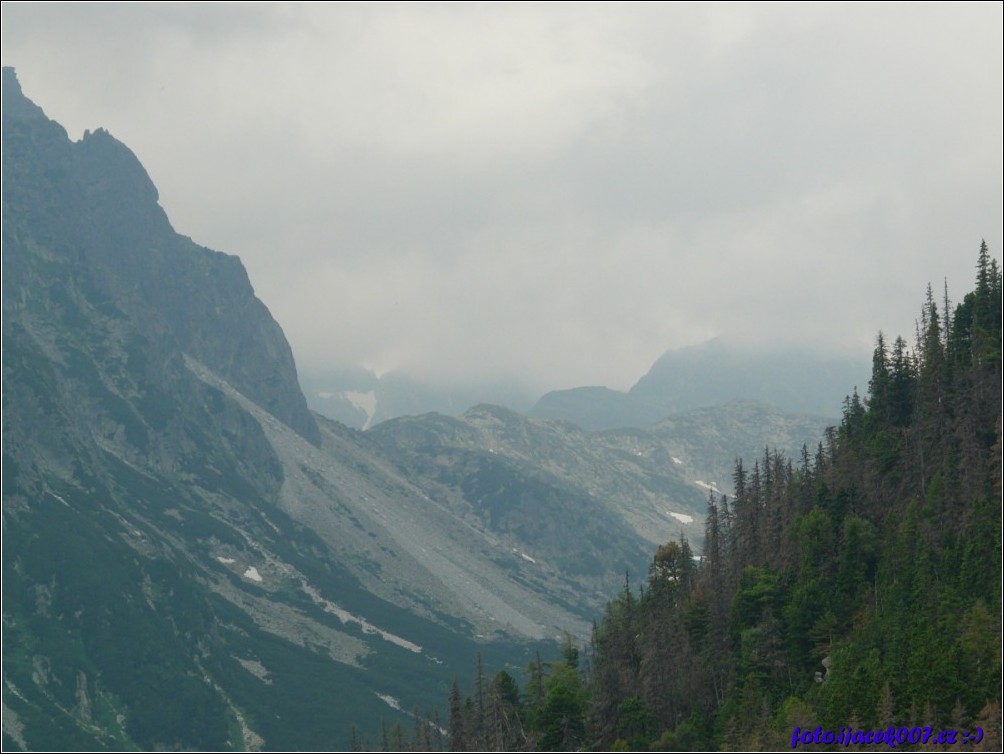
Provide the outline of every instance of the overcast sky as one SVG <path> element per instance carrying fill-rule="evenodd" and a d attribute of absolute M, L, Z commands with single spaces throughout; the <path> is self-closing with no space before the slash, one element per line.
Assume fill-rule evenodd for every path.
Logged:
<path fill-rule="evenodd" d="M 720 336 L 761 344 L 785 342 L 869 355 L 877 329 L 911 336 L 927 282 L 960 295 L 971 287 L 981 237 L 1002 257 L 1002 4 L 786 5 L 294 4 L 43 4 L 3 2 L 2 64 L 15 66 L 25 93 L 78 140 L 85 129 L 106 128 L 133 150 L 148 170 L 176 230 L 203 245 L 242 257 L 256 291 L 285 330 L 302 373 L 355 364 L 451 379 L 512 374 L 544 389 L 596 384 L 628 388 L 663 351 Z"/>

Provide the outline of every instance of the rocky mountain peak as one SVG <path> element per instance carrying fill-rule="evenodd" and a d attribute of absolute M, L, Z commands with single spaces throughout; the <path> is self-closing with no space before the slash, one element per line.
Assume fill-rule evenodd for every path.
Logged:
<path fill-rule="evenodd" d="M 42 110 L 24 96 L 13 68 L 3 69 L 4 228 L 5 273 L 4 312 L 33 291 L 43 265 L 61 265 L 74 286 L 86 282 L 87 291 L 78 293 L 92 301 L 96 298 L 123 315 L 143 333 L 157 333 L 158 360 L 180 360 L 180 354 L 190 355 L 314 444 L 320 441 L 319 431 L 299 387 L 291 350 L 280 328 L 262 302 L 256 297 L 239 258 L 207 249 L 174 232 L 153 182 L 134 153 L 104 129 L 87 132 L 82 140 L 71 143 L 62 127 L 47 118 Z"/>

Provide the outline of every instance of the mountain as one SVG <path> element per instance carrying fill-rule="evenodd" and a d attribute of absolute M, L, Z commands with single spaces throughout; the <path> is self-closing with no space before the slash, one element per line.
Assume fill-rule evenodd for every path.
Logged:
<path fill-rule="evenodd" d="M 102 129 L 86 134 L 80 142 L 71 145 L 63 129 L 23 96 L 13 72 L 4 73 L 5 155 L 4 192 L 8 221 L 5 225 L 5 295 L 40 288 L 45 292 L 20 300 L 18 313 L 27 326 L 48 314 L 50 305 L 67 321 L 84 315 L 81 298 L 89 295 L 113 317 L 126 319 L 158 343 L 151 349 L 134 342 L 120 344 L 151 359 L 146 376 L 155 376 L 159 370 L 176 371 L 180 364 L 167 364 L 170 355 L 182 350 L 206 364 L 313 443 L 319 441 L 318 431 L 299 388 L 290 350 L 276 322 L 257 298 L 237 257 L 209 252 L 174 232 L 157 201 L 157 191 L 134 155 Z M 69 286 L 59 282 L 64 275 L 74 282 Z M 35 276 L 53 276 L 53 282 L 38 280 Z"/>
<path fill-rule="evenodd" d="M 549 392 L 540 398 L 528 413 L 534 418 L 569 421 L 589 430 L 603 430 L 624 427 L 647 428 L 670 412 L 661 402 L 637 397 L 629 393 L 615 390 L 602 386 L 587 386 Z"/>
<path fill-rule="evenodd" d="M 482 520 L 492 531 L 518 536 L 533 556 L 560 562 L 564 573 L 602 576 L 596 585 L 616 583 L 627 566 L 633 572 L 644 571 L 649 547 L 676 537 L 682 531 L 700 539 L 705 495 L 655 435 L 634 429 L 592 433 L 570 423 L 533 420 L 500 406 L 478 405 L 455 418 L 435 414 L 395 419 L 382 423 L 367 433 L 395 457 L 400 468 L 424 487 L 430 496 L 453 500 L 460 514 Z M 633 554 L 630 559 L 603 560 L 603 550 Z M 555 521 L 556 527 L 547 529 L 546 521 Z"/>
<path fill-rule="evenodd" d="M 799 460 L 804 446 L 810 455 L 814 455 L 820 442 L 824 441 L 826 428 L 835 423 L 827 417 L 783 411 L 770 404 L 754 401 L 733 401 L 675 413 L 653 425 L 649 431 L 663 442 L 668 452 L 681 461 L 691 477 L 714 485 L 719 491 L 729 494 L 733 492 L 732 477 L 736 458 L 755 459 L 762 458 L 766 451 L 783 453 L 788 459 Z"/>
<path fill-rule="evenodd" d="M 354 428 L 365 429 L 392 418 L 430 413 L 434 412 L 454 416 L 479 403 L 502 404 L 519 411 L 526 411 L 533 405 L 534 397 L 530 391 L 510 383 L 477 383 L 446 385 L 413 377 L 402 371 L 392 371 L 380 376 L 360 367 L 307 373 L 300 377 L 310 408 L 318 413 Z"/>
<path fill-rule="evenodd" d="M 539 399 L 529 413 L 533 417 L 571 421 L 589 429 L 607 429 L 626 426 L 648 428 L 672 413 L 740 400 L 768 403 L 788 412 L 828 416 L 856 384 L 863 390 L 869 377 L 858 360 L 837 356 L 823 356 L 804 350 L 765 349 L 756 351 L 729 346 L 719 338 L 699 345 L 667 351 L 628 392 L 595 387 L 586 387 L 550 392 Z"/>
<path fill-rule="evenodd" d="M 629 427 L 646 429 L 673 413 L 738 401 L 751 401 L 771 405 L 791 414 L 831 416 L 830 425 L 837 419 L 834 409 L 856 384 L 863 390 L 868 381 L 860 360 L 837 356 L 824 356 L 805 350 L 768 349 L 761 351 L 732 347 L 718 339 L 696 346 L 667 351 L 628 392 L 600 386 L 590 386 L 552 391 L 535 400 L 530 390 L 507 383 L 444 386 L 397 371 L 378 376 L 368 369 L 353 367 L 301 374 L 301 381 L 310 409 L 355 428 L 367 429 L 389 419 L 435 412 L 455 417 L 476 404 L 503 405 L 532 417 L 573 422 L 590 431 Z"/>
<path fill-rule="evenodd" d="M 102 130 L 71 144 L 62 128 L 24 97 L 12 70 L 3 70 L 3 484 L 4 748 L 239 748 L 274 742 L 294 748 L 338 747 L 347 737 L 349 723 L 387 709 L 373 689 L 397 696 L 401 675 L 429 673 L 437 635 L 445 649 L 458 645 L 456 637 L 371 595 L 333 555 L 329 544 L 282 509 L 282 492 L 290 474 L 259 418 L 267 415 L 292 446 L 317 451 L 323 437 L 297 386 L 294 363 L 282 332 L 254 294 L 238 259 L 201 248 L 171 229 L 145 172 L 129 150 Z M 357 614 L 386 625 L 408 621 L 409 634 L 423 649 L 379 638 Z M 398 655 L 399 673 L 371 667 L 376 643 L 384 664 L 389 651 Z"/>
<path fill-rule="evenodd" d="M 382 717 L 408 719 L 385 700 L 411 710 L 446 688 L 455 667 L 466 669 L 476 650 L 510 663 L 537 640 L 585 630 L 585 621 L 526 588 L 505 586 L 509 570 L 496 565 L 493 542 L 431 507 L 407 481 L 386 471 L 345 428 L 320 422 L 307 411 L 287 341 L 251 287 L 239 259 L 200 247 L 172 230 L 149 178 L 128 148 L 100 129 L 75 143 L 22 93 L 12 69 L 3 70 L 3 482 L 4 748 L 347 748 L 351 722 L 374 725 Z M 474 641 L 475 633 L 494 636 L 494 644 Z"/>
<path fill-rule="evenodd" d="M 568 425 L 534 422 L 498 408 L 478 407 L 459 420 L 432 415 L 360 432 L 309 412 L 286 338 L 254 291 L 238 258 L 202 247 L 173 230 L 150 179 L 132 151 L 101 129 L 75 142 L 23 94 L 12 69 L 3 69 L 3 661 L 4 749 L 337 749 L 350 747 L 352 724 L 372 733 L 382 720 L 418 726 L 409 713 L 444 698 L 453 676 L 469 677 L 476 653 L 495 666 L 522 667 L 540 651 L 547 657 L 562 636 L 587 637 L 590 619 L 622 581 L 624 569 L 642 570 L 650 543 L 681 523 L 669 513 L 695 514 L 703 498 L 649 437 L 627 433 L 598 438 Z"/>
<path fill-rule="evenodd" d="M 865 388 L 869 376 L 862 359 L 836 356 L 824 356 L 802 349 L 750 349 L 731 347 L 719 338 L 702 344 L 666 352 L 630 390 L 632 396 L 661 402 L 677 411 L 733 400 L 755 400 L 773 404 L 789 411 L 829 415 L 855 385 Z"/>

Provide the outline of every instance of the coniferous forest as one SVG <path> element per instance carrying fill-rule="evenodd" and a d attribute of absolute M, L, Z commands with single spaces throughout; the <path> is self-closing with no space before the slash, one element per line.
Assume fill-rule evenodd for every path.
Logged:
<path fill-rule="evenodd" d="M 455 750 L 703 750 L 820 748 L 904 748 L 1001 750 L 1001 270 L 984 243 L 979 252 L 975 289 L 957 303 L 928 287 L 912 342 L 877 336 L 867 396 L 854 391 L 844 402 L 841 424 L 796 459 L 765 449 L 761 458 L 736 460 L 732 497 L 709 495 L 703 551 L 696 553 L 685 539 L 658 547 L 643 584 L 629 578 L 594 628 L 590 645 L 580 649 L 568 640 L 560 660 L 531 662 L 520 683 L 506 670 L 492 676 L 478 661 L 473 689 L 466 696 L 455 682 L 449 701 L 449 737 L 441 742 Z M 422 748 L 423 738 L 397 732 L 395 744 Z M 891 731 L 897 740 L 862 738 L 866 731 Z M 837 741 L 827 746 L 822 731 L 833 731 Z"/>

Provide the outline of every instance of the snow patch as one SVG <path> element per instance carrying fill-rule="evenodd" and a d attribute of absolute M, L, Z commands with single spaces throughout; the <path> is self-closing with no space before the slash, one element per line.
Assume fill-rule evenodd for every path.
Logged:
<path fill-rule="evenodd" d="M 375 414 L 377 402 L 375 391 L 371 390 L 366 392 L 348 391 L 341 393 L 352 405 L 366 414 L 366 421 L 363 426 L 363 429 L 368 429 Z"/>
<path fill-rule="evenodd" d="M 268 669 L 259 661 L 251 659 L 246 659 L 234 656 L 235 659 L 250 673 L 266 684 L 271 686 L 272 682 Z"/>
<path fill-rule="evenodd" d="M 373 693 L 384 702 L 393 709 L 397 710 L 401 710 L 400 702 L 394 697 L 388 694 L 381 694 L 377 692 Z"/>
<path fill-rule="evenodd" d="M 235 559 L 221 556 L 217 556 L 216 559 L 221 563 L 227 565 L 233 564 L 237 561 Z"/>
<path fill-rule="evenodd" d="M 50 495 L 65 506 L 67 507 L 71 507 L 61 496 L 51 491 L 48 491 Z"/>
<path fill-rule="evenodd" d="M 532 563 L 537 564 L 536 559 L 519 550 L 518 548 L 514 547 L 511 550 L 511 552 L 518 555 L 525 560 Z"/>
<path fill-rule="evenodd" d="M 695 480 L 693 483 L 705 489 L 716 492 L 720 492 L 719 491 L 715 483 L 707 483 L 703 481 L 699 480 Z"/>
<path fill-rule="evenodd" d="M 668 515 L 685 524 L 691 524 L 694 520 L 693 516 L 685 514 L 667 511 Z"/>
<path fill-rule="evenodd" d="M 672 456 L 671 455 L 671 460 L 676 464 L 682 465 L 682 460 L 676 457 Z"/>
<path fill-rule="evenodd" d="M 387 694 L 382 694 L 378 692 L 374 692 L 375 695 L 390 707 L 395 710 L 404 711 L 401 706 L 400 701 L 391 695 Z M 448 735 L 448 731 L 447 729 L 429 722 L 422 720 L 422 723 L 434 726 L 443 736 Z M 414 719 L 418 720 L 418 719 L 414 712 L 407 712 L 405 713 Z"/>
<path fill-rule="evenodd" d="M 243 575 L 244 577 L 257 582 L 262 582 L 263 580 L 257 569 L 253 566 L 249 566 L 246 570 Z"/>
<path fill-rule="evenodd" d="M 415 653 L 421 653 L 421 646 L 379 628 L 370 623 L 363 618 L 355 615 L 331 602 L 323 598 L 318 590 L 305 582 L 300 585 L 306 594 L 319 606 L 326 612 L 333 614 L 344 624 L 353 623 L 359 626 L 365 634 L 374 634 L 391 643 Z"/>

